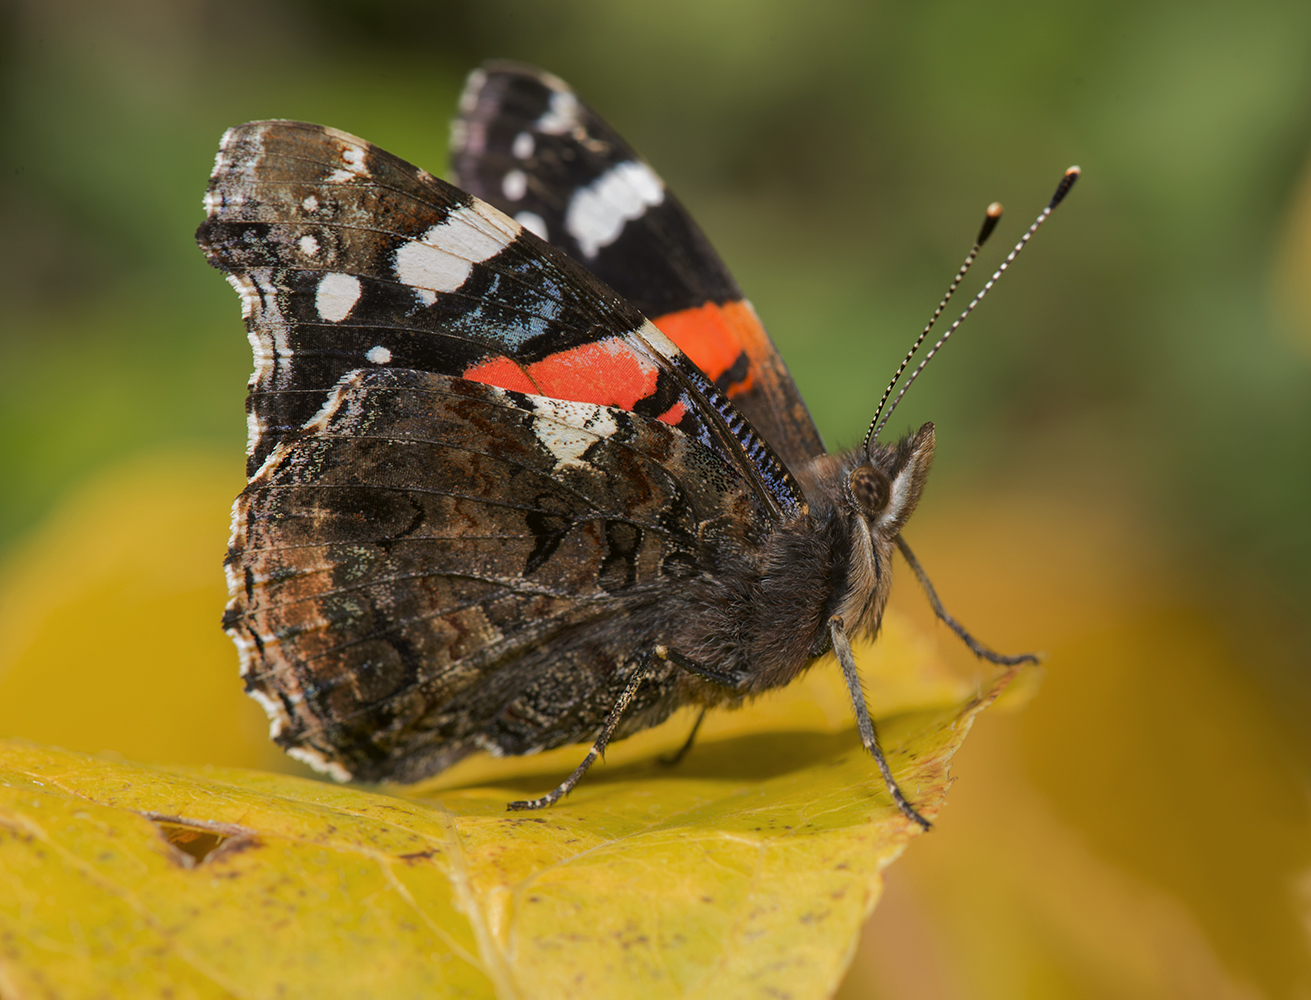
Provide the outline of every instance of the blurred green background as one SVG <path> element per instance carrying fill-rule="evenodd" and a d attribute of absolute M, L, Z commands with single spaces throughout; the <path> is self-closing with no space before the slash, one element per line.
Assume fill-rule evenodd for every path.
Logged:
<path fill-rule="evenodd" d="M 465 73 L 486 57 L 522 58 L 561 74 L 650 160 L 706 228 L 773 334 L 831 447 L 857 442 L 883 385 L 963 257 L 987 202 L 1001 199 L 1009 212 L 966 292 L 975 289 L 1041 207 L 1071 162 L 1085 169 L 1077 190 L 897 411 L 895 431 L 935 420 L 940 444 L 929 496 L 908 532 L 951 607 L 989 642 L 1050 650 L 1048 686 L 1022 714 L 984 721 L 958 761 L 964 780 L 938 831 L 896 865 L 843 996 L 1306 996 L 1311 989 L 1311 725 L 1311 6 L 1303 0 L 1086 4 L 736 0 L 512 2 L 5 0 L 0 7 L 0 551 L 5 561 L 0 643 L 0 733 L 160 759 L 277 766 L 238 692 L 234 657 L 218 630 L 225 509 L 242 482 L 244 384 L 251 365 L 235 296 L 193 245 L 203 190 L 223 128 L 252 118 L 303 118 L 351 131 L 436 172 L 445 170 L 446 126 Z M 171 697 L 227 720 L 228 699 L 241 705 L 208 744 Z M 114 723 L 113 698 L 142 708 L 141 723 Z M 904 579 L 896 600 L 933 628 Z M 174 598 L 192 611 L 158 617 Z"/>

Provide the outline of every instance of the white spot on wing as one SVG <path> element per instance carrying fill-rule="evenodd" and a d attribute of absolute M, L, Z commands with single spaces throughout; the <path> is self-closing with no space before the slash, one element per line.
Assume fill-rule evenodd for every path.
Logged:
<path fill-rule="evenodd" d="M 615 242 L 628 222 L 638 218 L 650 207 L 660 204 L 664 198 L 663 182 L 644 162 L 628 161 L 614 166 L 590 185 L 577 191 L 568 206 L 565 221 L 565 229 L 578 243 L 585 256 L 592 257 L 603 247 Z"/>
<path fill-rule="evenodd" d="M 280 735 L 289 719 L 280 701 L 270 697 L 257 688 L 250 688 L 248 693 L 265 711 L 270 723 L 269 737 L 274 740 Z M 238 641 L 239 650 L 243 653 L 242 644 Z M 243 676 L 246 657 L 243 655 Z"/>
<path fill-rule="evenodd" d="M 468 130 L 466 122 L 460 118 L 455 118 L 450 122 L 449 139 L 449 147 L 454 153 L 463 150 L 468 140 Z"/>
<path fill-rule="evenodd" d="M 680 357 L 682 353 L 679 347 L 648 319 L 636 330 L 634 335 L 653 351 L 670 360 Z"/>
<path fill-rule="evenodd" d="M 365 358 L 374 364 L 383 365 L 389 363 L 392 359 L 392 355 L 389 349 L 383 346 L 379 345 L 373 347 L 366 353 Z"/>
<path fill-rule="evenodd" d="M 286 750 L 287 754 L 308 764 L 317 771 L 327 774 L 339 782 L 349 782 L 352 778 L 352 774 L 338 762 L 332 761 L 317 751 L 306 747 L 291 747 Z"/>
<path fill-rule="evenodd" d="M 361 294 L 361 286 L 358 278 L 352 275 L 336 273 L 326 274 L 320 281 L 316 293 L 315 303 L 317 311 L 322 318 L 333 322 L 339 322 L 348 316 Z"/>
<path fill-rule="evenodd" d="M 319 204 L 317 197 L 313 194 L 308 194 L 303 200 L 301 204 L 304 211 L 308 213 L 313 213 L 318 210 Z"/>
<path fill-rule="evenodd" d="M 534 409 L 539 418 L 533 421 L 532 429 L 539 441 L 556 460 L 555 470 L 585 467 L 584 454 L 597 440 L 614 434 L 618 429 L 613 416 L 605 406 L 542 397 L 534 400 Z"/>
<path fill-rule="evenodd" d="M 263 434 L 263 425 L 253 406 L 247 413 L 247 432 L 248 436 L 246 453 L 248 457 L 254 454 Z M 260 365 L 260 361 L 256 360 L 257 366 Z M 265 367 L 269 367 L 266 362 Z"/>
<path fill-rule="evenodd" d="M 225 279 L 238 294 L 240 299 L 243 320 L 249 321 L 260 303 L 260 299 L 256 284 L 243 275 L 229 273 L 225 275 Z"/>
<path fill-rule="evenodd" d="M 369 173 L 365 164 L 365 149 L 360 146 L 344 143 L 340 151 L 340 156 L 344 166 L 330 173 L 325 179 L 330 183 L 341 183 L 353 180 L 360 177 L 368 177 Z"/>
<path fill-rule="evenodd" d="M 312 235 L 303 235 L 297 243 L 301 252 L 307 257 L 313 258 L 319 253 L 319 245 L 317 239 Z"/>
<path fill-rule="evenodd" d="M 543 240 L 549 240 L 548 229 L 545 221 L 539 214 L 525 210 L 517 213 L 514 217 L 516 222 Z"/>
<path fill-rule="evenodd" d="M 532 156 L 535 150 L 535 142 L 531 133 L 525 131 L 517 134 L 512 144 L 512 153 L 514 157 L 521 160 L 526 159 Z"/>
<path fill-rule="evenodd" d="M 478 97 L 487 80 L 486 72 L 480 68 L 473 70 L 469 75 L 459 101 L 459 109 L 462 114 L 469 114 L 475 109 Z"/>
<path fill-rule="evenodd" d="M 225 560 L 224 571 L 230 599 L 226 609 L 230 611 L 238 607 L 244 595 L 244 572 L 237 562 Z M 244 550 L 246 546 L 244 520 L 241 514 L 244 498 L 238 497 L 231 507 L 230 519 L 229 550 L 233 551 Z M 251 666 L 251 656 L 255 652 L 254 645 L 241 628 L 226 630 L 237 646 L 240 657 L 240 675 L 244 678 Z"/>
<path fill-rule="evenodd" d="M 560 135 L 572 132 L 581 125 L 578 116 L 579 106 L 576 96 L 569 90 L 561 90 L 553 93 L 548 108 L 537 121 L 535 125 L 536 129 L 544 133 Z"/>
<path fill-rule="evenodd" d="M 502 180 L 502 193 L 508 200 L 515 201 L 520 200 L 527 191 L 527 176 L 522 170 L 515 169 L 508 172 Z"/>
<path fill-rule="evenodd" d="M 520 232 L 521 226 L 482 201 L 475 201 L 472 206 L 462 206 L 452 211 L 443 222 L 430 228 L 421 238 L 407 242 L 396 252 L 395 273 L 401 282 L 412 287 L 422 304 L 431 305 L 439 294 L 455 291 L 467 280 L 475 265 L 494 256 L 507 246 Z"/>
<path fill-rule="evenodd" d="M 278 289 L 269 280 L 266 272 L 253 274 L 254 285 L 257 289 L 251 301 L 257 312 L 257 320 L 247 322 L 248 340 L 251 344 L 255 367 L 252 377 L 252 384 L 265 385 L 279 358 L 291 358 L 294 353 L 286 337 L 288 326 L 281 315 L 278 300 Z"/>

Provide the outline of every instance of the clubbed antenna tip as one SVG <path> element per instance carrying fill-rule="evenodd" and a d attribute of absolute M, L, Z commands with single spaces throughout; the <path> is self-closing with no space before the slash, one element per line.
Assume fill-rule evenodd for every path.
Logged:
<path fill-rule="evenodd" d="M 1068 168 L 1058 186 L 1048 207 L 1052 209 L 1058 206 L 1074 185 L 1081 175 L 1081 168 L 1077 165 Z"/>
<path fill-rule="evenodd" d="M 993 202 L 987 207 L 984 220 L 975 243 L 980 247 L 985 243 L 996 227 L 1003 214 L 1003 206 L 998 202 Z"/>

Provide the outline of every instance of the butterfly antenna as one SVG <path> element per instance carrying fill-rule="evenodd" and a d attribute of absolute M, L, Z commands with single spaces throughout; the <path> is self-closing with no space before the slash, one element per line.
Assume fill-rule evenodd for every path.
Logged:
<path fill-rule="evenodd" d="M 1035 233 L 1067 195 L 1080 176 L 1080 167 L 1072 166 L 1066 171 L 1051 200 L 1006 258 L 960 315 L 932 347 L 906 381 L 881 419 L 876 414 L 873 432 L 867 435 L 867 443 L 875 441 L 910 386 L 951 335 L 978 305 L 1027 244 Z"/>
<path fill-rule="evenodd" d="M 999 202 L 993 202 L 986 210 L 983 224 L 970 251 L 925 327 L 904 358 L 882 396 L 863 442 L 863 446 L 867 451 L 885 405 L 902 374 L 946 307 L 986 241 L 993 231 L 1002 216 L 1003 208 Z"/>

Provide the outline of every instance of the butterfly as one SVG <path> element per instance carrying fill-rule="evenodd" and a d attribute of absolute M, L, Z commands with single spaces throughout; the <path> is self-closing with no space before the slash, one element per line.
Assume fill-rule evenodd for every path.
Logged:
<path fill-rule="evenodd" d="M 849 637 L 877 634 L 891 586 L 892 550 L 904 553 L 940 615 L 985 658 L 1016 663 L 979 645 L 945 613 L 900 533 L 922 494 L 935 448 L 931 423 L 897 441 L 828 454 L 791 376 L 748 301 L 700 229 L 654 171 L 559 78 L 526 65 L 495 62 L 471 73 L 451 133 L 456 187 L 360 139 L 334 129 L 290 121 L 249 122 L 224 134 L 208 189 L 198 244 L 239 294 L 255 362 L 248 397 L 248 485 L 236 501 L 226 569 L 231 598 L 222 623 L 239 648 L 246 691 L 268 711 L 273 739 L 294 756 L 341 780 L 415 782 L 479 750 L 507 756 L 592 741 L 582 765 L 554 791 L 510 808 L 549 806 L 570 790 L 610 741 L 660 723 L 681 707 L 736 707 L 791 680 L 834 651 L 847 679 L 862 741 L 877 762 L 892 800 L 910 821 L 929 826 L 896 786 L 862 697 Z"/>

